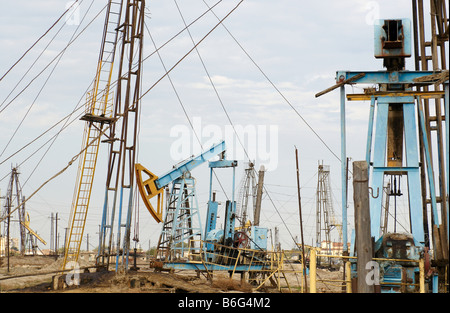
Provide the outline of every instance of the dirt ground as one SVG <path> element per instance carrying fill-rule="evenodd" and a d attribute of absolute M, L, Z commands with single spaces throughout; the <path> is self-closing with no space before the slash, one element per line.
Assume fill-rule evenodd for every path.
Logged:
<path fill-rule="evenodd" d="M 80 284 L 76 286 L 67 286 L 65 276 L 60 276 L 58 271 L 61 267 L 62 259 L 46 256 L 15 256 L 10 258 L 9 273 L 6 261 L 3 257 L 0 269 L 0 293 L 7 293 L 188 293 L 263 292 L 280 293 L 279 289 L 273 287 L 268 280 L 264 287 L 259 289 L 245 281 L 241 281 L 241 275 L 235 274 L 231 280 L 228 272 L 215 272 L 212 281 L 208 280 L 205 273 L 183 270 L 171 272 L 157 272 L 147 264 L 142 262 L 136 265 L 140 268 L 136 271 L 129 271 L 125 274 L 116 274 L 115 272 L 99 271 L 92 269 L 80 274 Z M 298 273 L 300 269 L 300 264 L 289 264 L 286 268 L 287 270 L 272 282 L 278 282 L 282 287 L 281 292 L 301 292 L 300 286 L 304 281 Z M 317 293 L 339 293 L 343 289 L 336 283 L 329 283 L 317 282 Z M 317 269 L 317 278 L 323 280 L 342 279 L 342 270 L 331 271 L 324 269 Z M 93 262 L 80 260 L 80 267 L 94 266 Z M 309 276 L 306 281 L 309 287 Z"/>

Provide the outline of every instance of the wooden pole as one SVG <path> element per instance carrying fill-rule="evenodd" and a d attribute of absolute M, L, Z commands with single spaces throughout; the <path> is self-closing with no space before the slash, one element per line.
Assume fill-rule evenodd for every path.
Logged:
<path fill-rule="evenodd" d="M 372 243 L 370 225 L 369 194 L 368 183 L 368 165 L 366 161 L 357 161 L 353 163 L 353 180 L 355 219 L 356 242 L 357 262 L 357 293 L 374 293 L 374 286 L 366 279 L 371 275 L 370 271 L 373 269 L 369 266 L 372 259 Z"/>
<path fill-rule="evenodd" d="M 301 238 L 302 248 L 302 263 L 304 282 L 305 286 L 304 291 L 307 292 L 307 288 L 306 267 L 306 261 L 304 247 L 303 227 L 302 218 L 301 202 L 300 187 L 299 172 L 298 151 L 296 147 L 295 151 L 296 157 L 296 168 L 297 178 L 298 198 L 299 209 L 300 225 Z"/>
<path fill-rule="evenodd" d="M 264 182 L 264 177 L 265 169 L 263 165 L 261 165 L 258 175 L 257 191 L 255 208 L 254 217 L 254 226 L 259 226 L 260 220 L 261 207 L 262 197 Z"/>

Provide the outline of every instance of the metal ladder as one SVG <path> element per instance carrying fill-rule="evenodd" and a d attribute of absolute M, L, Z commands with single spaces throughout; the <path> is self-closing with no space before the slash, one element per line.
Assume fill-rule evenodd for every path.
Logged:
<path fill-rule="evenodd" d="M 69 264 L 73 267 L 78 260 L 90 199 L 99 148 L 101 133 L 104 125 L 113 121 L 107 118 L 112 116 L 113 101 L 110 90 L 117 36 L 122 8 L 122 1 L 119 2 L 109 1 L 105 20 L 103 38 L 96 75 L 92 91 L 87 95 L 86 108 L 86 115 L 80 119 L 86 121 L 84 132 L 82 149 L 83 153 L 79 163 L 76 185 L 76 189 L 74 195 L 69 223 L 69 231 L 65 245 L 64 259 L 61 270 L 65 270 Z"/>
<path fill-rule="evenodd" d="M 445 152 L 445 133 L 444 122 L 448 123 L 445 119 L 445 108 L 443 99 L 435 98 L 434 101 L 427 99 L 418 100 L 419 106 L 423 108 L 425 123 L 425 128 L 420 131 L 426 133 L 429 142 L 431 157 L 434 161 L 434 169 L 439 175 L 435 178 L 438 182 L 435 195 L 440 214 L 441 224 L 428 229 L 428 216 L 427 212 L 431 203 L 431 196 L 424 186 L 422 189 L 422 194 L 424 218 L 426 247 L 433 241 L 435 255 L 436 259 L 448 259 L 448 244 L 447 240 L 448 218 L 448 192 L 449 194 L 447 171 L 445 167 L 446 159 Z M 449 39 L 448 33 L 449 21 L 447 14 L 448 10 L 448 1 L 438 0 L 430 2 L 430 24 L 431 36 L 426 36 L 425 17 L 426 17 L 423 0 L 413 0 L 413 18 L 415 54 L 415 70 L 448 70 L 448 59 L 445 45 Z M 419 136 L 421 165 L 421 181 L 426 181 L 423 150 L 424 143 L 421 136 Z M 423 87 L 423 90 L 444 90 L 443 81 Z M 431 216 L 432 220 L 438 221 L 440 216 Z"/>

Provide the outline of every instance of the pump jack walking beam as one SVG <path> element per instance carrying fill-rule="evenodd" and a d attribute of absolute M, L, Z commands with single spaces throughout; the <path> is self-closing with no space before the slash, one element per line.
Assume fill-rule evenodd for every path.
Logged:
<path fill-rule="evenodd" d="M 175 166 L 171 170 L 159 177 L 154 174 L 139 163 L 135 167 L 135 171 L 137 183 L 141 197 L 148 210 L 156 221 L 159 223 L 163 221 L 162 213 L 163 215 L 163 200 L 164 188 L 177 179 L 181 177 L 186 173 L 189 172 L 198 166 L 206 162 L 213 157 L 225 152 L 225 141 L 223 141 L 213 146 L 208 150 L 195 157 L 192 157 Z M 157 199 L 156 209 L 149 200 L 156 197 Z"/>

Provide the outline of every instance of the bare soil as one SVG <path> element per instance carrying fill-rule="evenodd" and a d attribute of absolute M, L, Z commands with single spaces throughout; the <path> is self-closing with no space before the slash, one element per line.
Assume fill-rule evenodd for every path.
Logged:
<path fill-rule="evenodd" d="M 6 261 L 3 257 L 0 264 L 0 292 L 5 293 L 212 293 L 235 292 L 280 292 L 275 288 L 262 288 L 256 291 L 255 287 L 245 281 L 241 281 L 241 277 L 237 274 L 230 280 L 228 272 L 215 272 L 212 281 L 208 280 L 205 273 L 198 273 L 194 271 L 157 272 L 147 264 L 138 264 L 139 269 L 122 274 L 109 271 L 97 271 L 92 268 L 80 274 L 80 284 L 76 286 L 66 286 L 65 281 L 65 276 L 61 276 L 57 271 L 61 269 L 62 259 L 48 256 L 15 256 L 10 258 L 9 272 Z M 301 292 L 300 286 L 303 282 L 301 276 L 291 271 L 286 271 L 285 275 L 281 275 L 278 281 L 282 287 L 282 292 Z M 342 287 L 336 283 L 317 282 L 318 292 L 327 293 L 341 293 Z M 342 279 L 342 272 L 323 269 L 317 269 L 318 279 L 326 280 L 335 279 Z M 94 266 L 93 262 L 81 261 L 80 267 Z M 299 264 L 288 265 L 293 270 L 300 270 Z M 59 288 L 55 289 L 57 280 Z M 309 276 L 306 281 L 309 287 Z M 269 281 L 266 285 L 270 286 Z"/>

